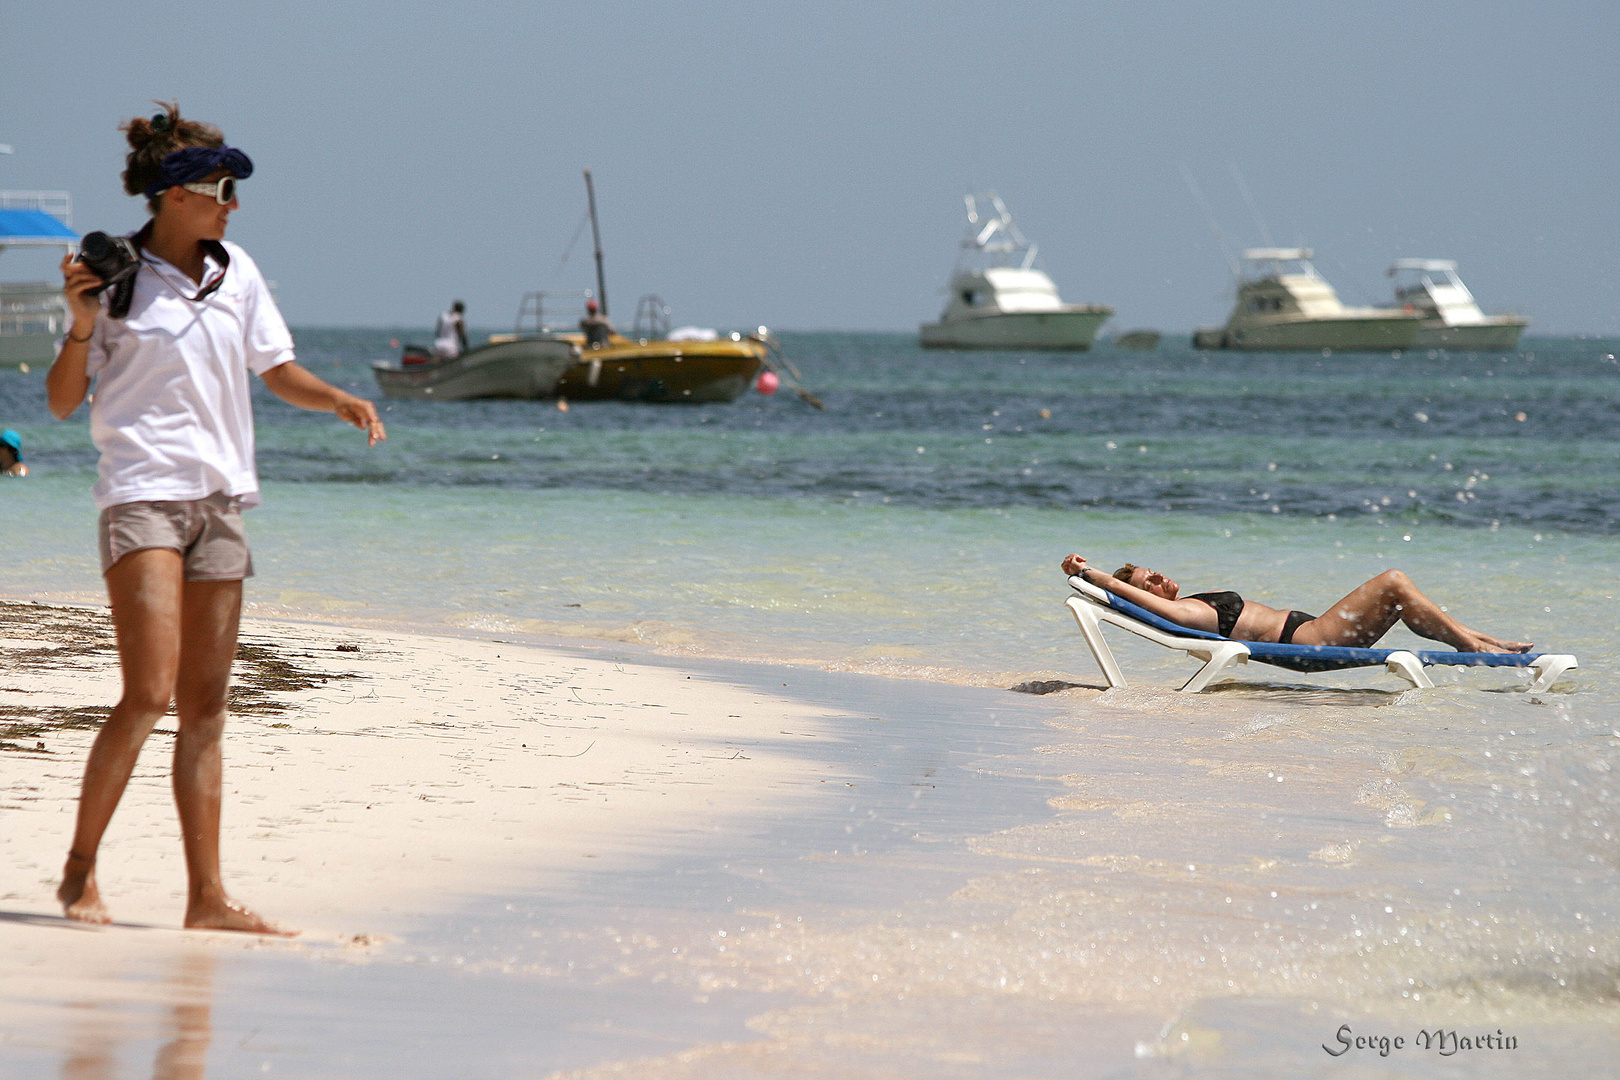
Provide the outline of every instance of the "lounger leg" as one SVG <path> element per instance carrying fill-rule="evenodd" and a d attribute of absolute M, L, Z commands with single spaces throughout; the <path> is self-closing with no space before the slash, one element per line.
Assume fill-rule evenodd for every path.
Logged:
<path fill-rule="evenodd" d="M 1205 665 L 1179 690 L 1183 693 L 1199 693 L 1224 669 L 1236 663 L 1246 663 L 1249 656 L 1249 650 L 1239 642 L 1223 642 L 1212 646 L 1207 654 L 1201 653 L 1190 654 L 1206 659 Z"/>
<path fill-rule="evenodd" d="M 1101 669 L 1105 681 L 1110 688 L 1126 688 L 1127 682 L 1101 632 L 1100 622 L 1088 603 L 1078 597 L 1071 597 L 1065 602 L 1075 617 L 1080 630 Z"/>
<path fill-rule="evenodd" d="M 1408 682 L 1413 689 L 1430 689 L 1434 685 L 1423 670 L 1421 662 L 1415 654 L 1407 651 L 1397 651 L 1389 655 L 1386 660 L 1386 671 Z"/>
<path fill-rule="evenodd" d="M 1540 693 L 1546 691 L 1567 671 L 1578 667 L 1575 656 L 1566 654 L 1544 654 L 1529 665 L 1538 675 L 1526 693 Z"/>

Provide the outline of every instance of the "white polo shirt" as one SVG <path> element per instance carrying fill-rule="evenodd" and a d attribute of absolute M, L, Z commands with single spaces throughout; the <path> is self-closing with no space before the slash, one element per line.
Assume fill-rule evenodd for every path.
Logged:
<path fill-rule="evenodd" d="M 294 358 L 292 338 L 256 265 L 239 246 L 226 241 L 230 261 L 220 288 L 201 301 L 191 301 L 201 287 L 174 266 L 146 251 L 128 316 L 121 321 L 104 314 L 98 319 L 89 346 L 86 372 L 96 380 L 91 409 L 91 437 L 101 453 L 94 496 L 98 509 L 130 502 L 194 500 L 216 493 L 242 497 L 245 507 L 259 502 L 249 379 Z M 217 261 L 207 257 L 204 284 L 220 271 Z"/>

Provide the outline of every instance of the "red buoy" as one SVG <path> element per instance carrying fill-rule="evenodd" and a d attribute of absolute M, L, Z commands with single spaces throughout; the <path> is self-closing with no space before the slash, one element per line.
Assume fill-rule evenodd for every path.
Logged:
<path fill-rule="evenodd" d="M 757 382 L 757 390 L 764 395 L 770 395 L 775 393 L 779 387 L 780 381 L 775 372 L 768 369 L 760 373 Z"/>

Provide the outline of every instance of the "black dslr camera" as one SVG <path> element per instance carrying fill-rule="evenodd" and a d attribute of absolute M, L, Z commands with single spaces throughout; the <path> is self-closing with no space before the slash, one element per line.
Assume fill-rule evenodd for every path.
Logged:
<path fill-rule="evenodd" d="M 85 264 L 102 279 L 102 284 L 88 291 L 86 295 L 96 295 L 108 289 L 112 289 L 109 313 L 113 318 L 122 319 L 128 315 L 133 299 L 135 279 L 141 264 L 139 249 L 131 237 L 114 237 L 99 231 L 86 234 L 82 239 L 77 260 Z"/>
<path fill-rule="evenodd" d="M 102 279 L 103 284 L 88 291 L 87 295 L 96 295 L 110 287 L 114 287 L 131 277 L 139 270 L 140 256 L 132 240 L 127 237 L 113 237 L 103 232 L 95 231 L 85 235 L 81 242 L 77 261 L 84 263 Z"/>

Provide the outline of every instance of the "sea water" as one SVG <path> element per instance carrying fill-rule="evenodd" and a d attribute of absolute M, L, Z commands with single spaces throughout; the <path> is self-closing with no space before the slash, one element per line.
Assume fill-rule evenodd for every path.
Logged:
<path fill-rule="evenodd" d="M 1615 482 L 1620 436 L 1620 341 L 1533 338 L 1520 351 L 1500 354 L 1207 354 L 1169 341 L 1154 353 L 1014 354 L 926 351 L 899 335 L 787 334 L 785 347 L 827 409 L 816 410 L 786 391 L 724 405 L 672 408 L 612 403 L 382 401 L 391 439 L 374 448 L 330 417 L 297 411 L 258 389 L 256 405 L 265 508 L 249 515 L 258 575 L 247 591 L 255 608 L 629 640 L 712 655 L 935 669 L 935 677 L 979 681 L 1032 670 L 1080 674 L 1055 563 L 1072 549 L 1108 568 L 1128 560 L 1161 568 L 1191 589 L 1232 588 L 1274 605 L 1319 611 L 1377 570 L 1396 565 L 1479 629 L 1566 650 L 1571 632 L 1603 628 L 1567 606 L 1613 587 L 1620 504 Z M 11 529 L 0 589 L 10 594 L 98 595 L 89 487 L 95 459 L 82 416 L 58 425 L 44 414 L 41 372 L 0 371 L 0 421 L 22 431 L 34 478 L 3 491 Z M 300 331 L 300 358 L 325 379 L 375 397 L 369 362 L 391 355 L 389 331 Z"/>
<path fill-rule="evenodd" d="M 933 1060 L 935 1075 L 1081 1075 L 1070 1051 L 1131 1026 L 1151 1032 L 1125 1049 L 1133 1071 L 1371 1068 L 1437 1077 L 1463 1059 L 1409 1049 L 1417 1029 L 1505 1032 L 1524 1048 L 1467 1054 L 1469 1075 L 1612 1072 L 1620 948 L 1616 914 L 1620 692 L 1613 661 L 1620 566 L 1620 371 L 1615 340 L 1531 340 L 1511 354 L 1205 354 L 1168 342 L 1157 351 L 1065 355 L 923 352 L 902 336 L 805 334 L 784 341 L 825 411 L 784 392 L 699 408 L 535 402 L 383 403 L 391 440 L 368 451 L 358 433 L 263 397 L 257 404 L 265 507 L 249 515 L 258 574 L 247 590 L 254 611 L 648 647 L 745 678 L 758 660 L 846 673 L 868 721 L 896 676 L 991 689 L 1035 681 L 1100 684 L 1063 602 L 1062 555 L 1156 566 L 1192 589 L 1234 588 L 1253 599 L 1317 612 L 1370 575 L 1395 565 L 1472 627 L 1581 658 L 1555 692 L 1527 698 L 1515 672 L 1434 668 L 1437 690 L 1412 694 L 1378 671 L 1301 676 L 1260 668 L 1192 699 L 1171 692 L 1192 670 L 1187 659 L 1116 636 L 1129 690 L 957 700 L 895 729 L 902 744 L 958 740 L 971 749 L 953 768 L 1037 785 L 976 825 L 962 814 L 926 843 L 881 825 L 917 819 L 876 795 L 803 816 L 752 867 L 779 886 L 749 892 L 745 917 L 714 923 L 716 899 L 651 906 L 613 891 L 515 910 L 471 955 L 541 981 L 567 967 L 642 987 L 723 988 L 764 1038 L 839 1072 L 825 1030 L 885 1061 Z M 39 373 L 0 372 L 0 421 L 22 430 L 34 478 L 0 488 L 7 525 L 0 594 L 93 599 L 98 588 L 88 492 L 95 462 L 81 418 L 56 426 L 42 416 Z M 388 331 L 301 331 L 301 357 L 321 376 L 372 395 L 368 362 L 388 354 Z M 805 854 L 857 863 L 872 900 L 805 901 Z M 911 762 L 853 755 L 840 766 L 869 792 L 912 788 Z M 1330 1055 L 1342 1023 L 1357 1034 L 1406 1038 L 1406 1053 Z M 692 855 L 668 874 L 719 874 L 724 857 Z M 615 915 L 559 925 L 556 912 L 569 903 Z M 851 822 L 863 823 L 866 848 L 833 855 Z M 985 745 L 977 734 L 1001 723 L 1024 734 Z M 911 874 L 917 888 L 902 902 L 884 885 Z M 922 1023 L 950 1033 L 923 1046 Z"/>

